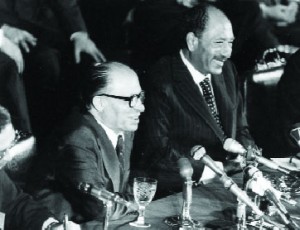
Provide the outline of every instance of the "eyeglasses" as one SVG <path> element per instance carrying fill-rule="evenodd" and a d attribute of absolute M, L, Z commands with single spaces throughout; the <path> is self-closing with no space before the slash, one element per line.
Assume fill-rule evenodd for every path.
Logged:
<path fill-rule="evenodd" d="M 12 142 L 9 147 L 1 151 L 0 152 L 0 160 L 6 156 L 8 151 L 16 145 L 23 136 L 23 133 L 17 130 L 15 132 L 15 137 L 13 141 Z"/>
<path fill-rule="evenodd" d="M 138 94 L 135 94 L 129 97 L 119 96 L 107 94 L 100 94 L 95 96 L 105 96 L 118 99 L 126 101 L 130 102 L 129 103 L 129 107 L 133 108 L 134 107 L 137 105 L 139 100 L 143 103 L 144 103 L 145 99 L 145 93 L 146 92 L 142 91 Z"/>

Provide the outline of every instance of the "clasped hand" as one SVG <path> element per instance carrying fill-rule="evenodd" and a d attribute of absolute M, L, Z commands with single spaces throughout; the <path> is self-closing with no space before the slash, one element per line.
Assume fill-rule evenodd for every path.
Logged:
<path fill-rule="evenodd" d="M 30 33 L 24 30 L 4 24 L 2 27 L 3 32 L 5 37 L 6 37 L 21 48 L 24 49 L 25 52 L 29 53 L 30 51 L 30 46 L 36 46 L 37 42 L 37 38 L 35 37 Z"/>

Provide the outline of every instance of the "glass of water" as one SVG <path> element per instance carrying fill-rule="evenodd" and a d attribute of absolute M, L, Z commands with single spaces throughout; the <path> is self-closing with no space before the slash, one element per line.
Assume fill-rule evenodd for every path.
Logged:
<path fill-rule="evenodd" d="M 147 228 L 151 226 L 149 223 L 145 223 L 145 209 L 146 207 L 152 200 L 156 191 L 157 185 L 157 180 L 152 178 L 142 177 L 135 177 L 133 186 L 134 192 L 134 196 L 135 200 L 138 205 L 139 209 L 139 215 L 136 221 L 129 223 L 132 226 L 144 228 Z"/>

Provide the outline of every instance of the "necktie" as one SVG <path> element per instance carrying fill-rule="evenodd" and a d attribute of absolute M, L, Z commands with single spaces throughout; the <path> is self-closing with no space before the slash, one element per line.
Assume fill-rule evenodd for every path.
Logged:
<path fill-rule="evenodd" d="M 213 96 L 211 87 L 210 83 L 210 79 L 209 78 L 205 78 L 204 80 L 199 83 L 201 87 L 203 92 L 203 96 L 210 110 L 213 117 L 223 132 L 223 129 L 219 116 L 216 106 L 214 95 Z"/>
<path fill-rule="evenodd" d="M 124 140 L 122 135 L 120 135 L 119 134 L 117 143 L 116 148 L 116 152 L 119 159 L 120 165 L 121 170 L 124 170 Z"/>

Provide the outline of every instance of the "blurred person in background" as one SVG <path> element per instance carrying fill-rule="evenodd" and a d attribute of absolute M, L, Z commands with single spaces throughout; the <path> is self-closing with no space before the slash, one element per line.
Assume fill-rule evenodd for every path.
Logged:
<path fill-rule="evenodd" d="M 7 59 L 12 58 L 6 52 L 0 56 L 0 71 L 5 71 L 2 83 L 8 87 L 15 78 L 17 73 L 23 77 L 26 87 L 26 93 L 28 97 L 29 111 L 32 125 L 35 133 L 47 133 L 54 123 L 60 118 L 57 113 L 66 106 L 62 101 L 67 102 L 64 96 L 68 96 L 76 86 L 76 71 L 71 72 L 75 67 L 74 63 L 81 63 L 84 54 L 96 61 L 102 61 L 106 59 L 101 52 L 89 37 L 81 12 L 76 0 L 45 1 L 29 0 L 0 0 L 0 23 L 3 36 L 15 44 L 14 48 L 11 46 L 6 47 L 5 50 L 12 49 L 9 53 L 16 52 L 13 58 L 16 62 L 16 65 L 7 65 Z M 24 108 L 26 104 L 20 92 L 16 92 L 15 96 L 11 90 L 6 92 L 6 98 L 12 98 L 18 96 L 19 101 L 23 108 L 23 114 L 27 113 Z M 31 131 L 30 125 L 27 120 L 27 124 L 26 131 Z M 13 118 L 17 109 L 12 108 Z M 8 106 L 12 107 L 15 105 L 11 104 Z M 59 115 L 63 116 L 63 111 Z"/>
<path fill-rule="evenodd" d="M 48 209 L 32 199 L 29 195 L 24 193 L 9 177 L 4 170 L 5 165 L 9 163 L 13 158 L 20 154 L 19 144 L 15 130 L 11 122 L 10 114 L 4 107 L 0 106 L 0 217 L 0 228 L 8 230 L 26 230 L 30 229 L 35 230 L 64 230 L 63 223 L 60 223 Z M 80 230 L 80 226 L 70 221 L 68 225 L 68 229 L 75 230 Z M 22 148 L 21 153 L 25 150 Z"/>

